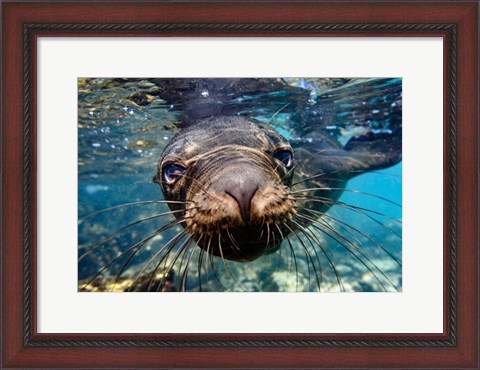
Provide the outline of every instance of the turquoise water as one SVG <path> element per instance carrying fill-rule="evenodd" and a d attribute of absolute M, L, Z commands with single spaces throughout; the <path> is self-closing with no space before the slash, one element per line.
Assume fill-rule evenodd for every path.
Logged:
<path fill-rule="evenodd" d="M 79 79 L 78 157 L 79 251 L 79 288 L 95 276 L 87 290 L 124 290 L 156 252 L 181 229 L 167 230 L 146 244 L 130 259 L 123 253 L 172 219 L 167 217 L 138 221 L 168 211 L 168 207 L 157 203 L 120 207 L 81 220 L 85 215 L 122 204 L 163 199 L 160 187 L 151 181 L 162 150 L 176 132 L 182 116 L 182 104 L 163 100 L 157 94 L 158 87 L 153 80 L 99 79 Z M 338 221 L 335 228 L 345 238 L 340 240 L 323 235 L 317 235 L 327 253 L 318 250 L 315 270 L 305 255 L 300 241 L 290 238 L 295 254 L 294 259 L 286 242 L 278 252 L 248 263 L 228 262 L 225 267 L 220 259 L 209 260 L 207 276 L 205 258 L 199 263 L 199 252 L 192 249 L 191 263 L 187 265 L 188 255 L 173 268 L 178 279 L 173 282 L 178 289 L 181 275 L 187 272 L 186 290 L 219 291 L 318 291 L 318 279 L 322 291 L 402 291 L 401 270 L 402 167 L 401 162 L 391 167 L 361 175 L 350 180 L 339 201 L 355 206 L 356 210 L 341 206 L 333 206 L 327 213 Z M 367 129 L 375 133 L 388 133 L 401 126 L 401 79 L 288 79 L 289 86 L 297 86 L 307 93 L 291 93 L 288 89 L 268 92 L 253 92 L 227 97 L 225 104 L 230 111 L 268 122 L 290 140 L 302 141 L 319 131 L 343 143 Z M 109 284 L 125 263 L 125 268 L 115 285 Z"/>

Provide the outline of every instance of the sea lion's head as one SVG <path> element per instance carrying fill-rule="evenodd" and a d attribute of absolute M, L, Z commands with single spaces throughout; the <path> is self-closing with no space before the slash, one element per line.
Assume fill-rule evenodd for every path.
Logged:
<path fill-rule="evenodd" d="M 153 180 L 160 184 L 166 200 L 180 202 L 169 204 L 173 210 L 183 210 L 176 217 L 183 217 L 186 230 L 191 233 L 199 246 L 209 253 L 228 259 L 239 261 L 249 261 L 276 250 L 284 237 L 291 232 L 287 222 L 295 215 L 293 198 L 290 192 L 294 166 L 293 150 L 288 141 L 269 126 L 240 117 L 216 117 L 201 121 L 185 129 L 175 136 L 164 150 L 158 164 L 157 173 Z"/>

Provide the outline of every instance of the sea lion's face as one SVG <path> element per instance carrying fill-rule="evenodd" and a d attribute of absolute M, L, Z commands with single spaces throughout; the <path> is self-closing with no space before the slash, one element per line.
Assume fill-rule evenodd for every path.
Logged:
<path fill-rule="evenodd" d="M 170 208 L 184 210 L 177 216 L 185 218 L 184 226 L 188 232 L 192 234 L 198 245 L 209 253 L 228 259 L 240 261 L 249 261 L 277 249 L 281 241 L 290 231 L 288 222 L 294 215 L 294 204 L 289 188 L 292 180 L 294 164 L 293 151 L 287 140 L 274 130 L 241 117 L 218 117 L 199 122 L 179 133 L 165 149 L 160 160 L 154 181 L 160 183 L 165 199 L 185 203 L 171 204 Z"/>

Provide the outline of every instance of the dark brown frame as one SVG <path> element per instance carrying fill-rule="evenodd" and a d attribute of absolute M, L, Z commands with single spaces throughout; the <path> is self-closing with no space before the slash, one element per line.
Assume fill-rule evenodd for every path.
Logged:
<path fill-rule="evenodd" d="M 478 2 L 344 2 L 322 2 L 229 2 L 182 3 L 146 2 L 6 2 L 2 4 L 2 169 L 2 367 L 127 367 L 272 367 L 420 367 L 475 368 L 479 367 L 478 334 L 478 92 Z M 169 335 L 125 334 L 37 334 L 36 329 L 36 83 L 36 36 L 57 36 L 262 36 L 440 36 L 444 38 L 444 241 L 444 330 L 442 334 L 174 334 Z"/>

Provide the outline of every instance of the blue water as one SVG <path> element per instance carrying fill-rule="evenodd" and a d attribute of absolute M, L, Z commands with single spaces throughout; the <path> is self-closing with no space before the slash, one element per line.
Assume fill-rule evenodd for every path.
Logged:
<path fill-rule="evenodd" d="M 164 147 L 176 132 L 182 115 L 182 108 L 147 93 L 155 90 L 155 84 L 145 80 L 79 79 L 78 162 L 78 213 L 80 218 L 93 212 L 121 204 L 162 199 L 160 187 L 151 181 L 156 171 L 157 162 Z M 340 221 L 336 228 L 351 244 L 344 243 L 325 237 L 324 245 L 331 262 L 319 251 L 321 283 L 321 291 L 401 291 L 401 269 L 402 167 L 401 162 L 391 167 L 361 175 L 350 180 L 339 201 L 358 207 L 356 211 L 340 206 L 331 207 L 329 214 Z M 392 128 L 401 125 L 401 79 L 290 79 L 291 86 L 300 86 L 308 91 L 305 101 L 282 91 L 241 96 L 226 102 L 238 112 L 269 123 L 290 140 L 306 140 L 317 129 L 344 143 L 367 127 L 374 132 L 388 133 Z M 94 250 L 79 262 L 79 288 L 104 267 L 108 267 L 96 278 L 96 290 L 122 290 L 162 245 L 181 229 L 175 229 L 163 233 L 142 247 L 129 262 L 114 288 L 108 284 L 125 258 L 109 266 L 110 262 L 171 219 L 161 218 L 140 222 L 122 230 L 126 225 L 168 210 L 162 204 L 147 204 L 117 208 L 79 221 L 79 257 L 93 246 Z M 199 270 L 196 262 L 188 269 L 187 290 L 199 290 L 199 279 L 203 291 L 318 291 L 317 281 L 299 242 L 292 237 L 292 246 L 298 249 L 295 262 L 288 251 L 288 246 L 275 253 L 250 263 L 228 262 L 226 268 L 220 260 L 214 262 L 216 277 Z M 145 94 L 148 102 L 133 99 L 139 91 Z M 100 242 L 119 229 L 118 234 L 102 243 Z M 184 271 L 184 265 L 175 267 L 176 271 Z M 198 261 L 198 256 L 194 255 L 192 261 Z"/>

